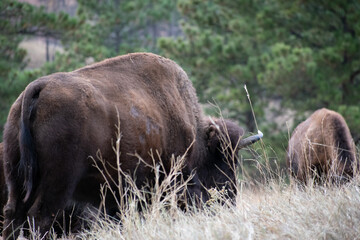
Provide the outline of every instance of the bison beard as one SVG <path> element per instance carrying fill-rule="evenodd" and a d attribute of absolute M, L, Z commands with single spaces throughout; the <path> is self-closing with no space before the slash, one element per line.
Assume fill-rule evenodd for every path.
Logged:
<path fill-rule="evenodd" d="M 324 183 L 330 180 L 330 182 L 340 183 L 351 178 L 358 168 L 359 164 L 356 159 L 356 155 L 355 146 L 349 129 L 343 117 L 339 114 L 333 111 L 324 108 L 314 112 L 308 119 L 297 126 L 293 133 L 289 142 L 287 158 L 287 165 L 292 176 L 302 183 L 306 183 L 310 180 L 315 180 L 319 183 Z"/>
<path fill-rule="evenodd" d="M 49 230 L 50 226 L 59 210 L 64 210 L 76 201 L 99 207 L 100 199 L 100 185 L 104 183 L 104 178 L 93 165 L 93 160 L 88 156 L 96 156 L 97 151 L 101 152 L 103 158 L 109 165 L 116 166 L 116 157 L 112 148 L 112 140 L 117 139 L 115 126 L 120 120 L 122 137 L 120 148 L 121 170 L 132 175 L 136 172 L 136 184 L 140 187 L 147 181 L 154 179 L 153 171 L 145 164 L 152 164 L 153 160 L 149 154 L 150 150 L 157 150 L 163 162 L 165 171 L 169 171 L 171 155 L 178 156 L 187 152 L 185 165 L 182 171 L 184 176 L 195 174 L 188 189 L 190 196 L 195 196 L 205 201 L 209 198 L 205 188 L 225 187 L 235 191 L 234 186 L 229 186 L 226 182 L 236 182 L 233 170 L 225 162 L 224 150 L 221 146 L 220 137 L 226 135 L 235 151 L 260 139 L 261 135 L 240 140 L 245 131 L 228 120 L 211 120 L 203 115 L 193 87 L 185 72 L 173 61 L 153 54 L 137 53 L 114 58 L 67 73 L 57 73 L 40 78 L 28 85 L 11 108 L 4 131 L 4 166 L 9 198 L 4 210 L 5 219 L 3 237 L 16 237 L 19 231 L 12 231 L 22 225 L 27 217 L 34 220 L 36 227 L 39 227 L 42 234 Z M 105 204 L 110 209 L 116 208 L 115 201 L 110 201 Z M 111 176 L 116 177 L 118 172 L 110 169 Z M 139 162 L 134 153 L 141 157 L 144 162 Z"/>

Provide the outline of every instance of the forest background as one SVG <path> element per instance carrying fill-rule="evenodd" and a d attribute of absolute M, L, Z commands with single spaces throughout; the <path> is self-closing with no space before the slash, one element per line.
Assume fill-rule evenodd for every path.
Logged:
<path fill-rule="evenodd" d="M 220 108 L 222 116 L 235 120 L 249 132 L 257 131 L 251 108 L 244 88 L 245 84 L 249 92 L 259 129 L 263 131 L 269 164 L 284 169 L 286 149 L 289 136 L 296 125 L 317 109 L 327 107 L 340 113 L 345 117 L 355 142 L 359 144 L 360 136 L 360 35 L 360 2 L 356 0 L 292 0 L 136 0 L 29 0 L 25 1 L 1 0 L 0 5 L 0 140 L 10 107 L 27 84 L 41 76 L 61 71 L 71 71 L 90 63 L 123 54 L 141 51 L 152 52 L 172 59 L 185 69 L 196 89 L 199 100 L 208 114 L 218 116 Z M 42 48 L 44 64 L 32 64 L 38 48 Z M 44 44 L 29 47 L 25 51 L 26 42 L 41 38 Z M 246 153 L 243 157 L 244 164 L 250 167 L 256 161 L 247 161 Z M 256 150 L 252 150 L 249 160 L 256 156 Z"/>

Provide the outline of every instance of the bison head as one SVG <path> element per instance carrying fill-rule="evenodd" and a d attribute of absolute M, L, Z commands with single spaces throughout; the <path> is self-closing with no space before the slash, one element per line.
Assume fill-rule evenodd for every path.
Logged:
<path fill-rule="evenodd" d="M 231 121 L 223 119 L 215 119 L 209 118 L 206 128 L 206 156 L 202 166 L 197 167 L 197 173 L 194 178 L 195 183 L 194 186 L 202 186 L 201 193 L 201 200 L 205 202 L 210 198 L 208 190 L 214 188 L 222 190 L 225 195 L 231 199 L 234 199 L 236 192 L 236 172 L 239 160 L 238 157 L 238 151 L 243 148 L 259 140 L 263 135 L 259 130 L 259 134 L 243 139 L 241 138 L 244 134 L 244 130 L 236 124 Z"/>

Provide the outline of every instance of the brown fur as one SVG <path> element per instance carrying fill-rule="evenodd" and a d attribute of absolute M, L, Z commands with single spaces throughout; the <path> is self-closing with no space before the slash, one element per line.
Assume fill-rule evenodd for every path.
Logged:
<path fill-rule="evenodd" d="M 309 178 L 320 178 L 323 180 L 339 180 L 352 177 L 354 168 L 358 165 L 356 158 L 355 148 L 350 131 L 344 119 L 339 113 L 324 108 L 314 112 L 307 120 L 298 125 L 292 134 L 288 148 L 287 164 L 291 174 L 293 176 L 301 182 L 306 183 Z"/>
<path fill-rule="evenodd" d="M 40 78 L 30 84 L 12 106 L 4 131 L 4 151 L 6 179 L 9 192 L 9 199 L 4 211 L 5 215 L 5 238 L 9 237 L 14 229 L 22 224 L 29 215 L 43 233 L 48 230 L 56 212 L 64 209 L 73 202 L 84 202 L 98 206 L 100 201 L 99 186 L 105 182 L 98 170 L 93 167 L 93 160 L 88 156 L 95 156 L 100 149 L 103 159 L 113 166 L 117 165 L 111 142 L 116 139 L 116 125 L 118 121 L 118 111 L 122 136 L 120 145 L 122 170 L 134 174 L 136 168 L 136 182 L 140 187 L 146 181 L 154 178 L 152 171 L 138 160 L 133 154 L 137 152 L 147 163 L 152 165 L 153 161 L 149 155 L 150 149 L 159 151 L 167 171 L 169 171 L 171 155 L 183 155 L 187 148 L 195 141 L 188 153 L 183 174 L 187 177 L 194 169 L 196 173 L 189 187 L 190 195 L 196 195 L 206 201 L 208 192 L 202 187 L 229 186 L 227 181 L 237 182 L 232 169 L 225 163 L 219 137 L 226 134 L 234 147 L 244 132 L 241 128 L 229 121 L 216 120 L 218 128 L 202 113 L 193 87 L 185 72 L 175 62 L 150 53 L 136 53 L 114 58 L 67 73 L 57 73 Z M 114 201 L 109 201 L 106 206 L 112 209 Z M 118 173 L 110 168 L 110 174 L 115 177 Z"/>
<path fill-rule="evenodd" d="M 6 203 L 7 199 L 7 194 L 5 180 L 3 166 L 3 143 L 0 143 L 0 207 L 1 211 L 4 207 Z M 1 217 L 0 217 L 3 222 L 3 216 L 2 212 L 0 213 Z M 0 233 L 2 230 L 2 223 L 0 227 Z"/>

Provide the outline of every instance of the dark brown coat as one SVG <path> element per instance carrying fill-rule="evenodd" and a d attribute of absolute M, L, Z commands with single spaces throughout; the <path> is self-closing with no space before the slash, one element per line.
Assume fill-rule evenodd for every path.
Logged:
<path fill-rule="evenodd" d="M 321 180 L 329 180 L 336 181 L 345 179 L 353 176 L 354 170 L 358 165 L 356 158 L 355 146 L 349 129 L 344 119 L 339 113 L 324 108 L 314 112 L 309 118 L 297 126 L 293 133 L 289 142 L 287 160 L 287 164 L 289 168 L 291 175 L 301 182 L 305 183 L 311 178 L 321 178 Z"/>
<path fill-rule="evenodd" d="M 2 211 L 6 203 L 7 199 L 7 191 L 4 174 L 3 165 L 3 143 L 0 143 L 0 204 L 1 214 L 0 212 L 1 217 L 0 218 L 2 222 L 3 220 L 3 216 Z M 0 230 L 1 232 L 2 230 L 2 225 L 1 223 Z"/>
<path fill-rule="evenodd" d="M 6 177 L 9 193 L 9 201 L 5 208 L 5 238 L 29 216 L 35 219 L 36 226 L 40 227 L 42 233 L 47 232 L 55 214 L 74 202 L 84 202 L 98 206 L 100 201 L 99 186 L 105 182 L 98 170 L 93 167 L 93 160 L 88 157 L 95 156 L 98 150 L 109 165 L 116 166 L 116 158 L 111 144 L 116 140 L 116 126 L 119 117 L 121 136 L 120 149 L 121 155 L 120 159 L 122 171 L 135 175 L 137 184 L 140 188 L 144 182 L 154 179 L 153 171 L 139 160 L 133 153 L 137 153 L 146 163 L 153 165 L 153 160 L 149 155 L 150 150 L 158 150 L 167 172 L 170 168 L 170 159 L 172 155 L 178 156 L 184 154 L 189 146 L 194 142 L 186 156 L 186 165 L 183 170 L 183 176 L 188 176 L 194 171 L 195 175 L 189 187 L 189 195 L 195 195 L 205 201 L 208 197 L 204 187 L 226 186 L 230 190 L 235 190 L 225 182 L 236 182 L 234 174 L 224 157 L 219 138 L 227 132 L 232 145 L 237 153 L 239 140 L 244 133 L 243 129 L 229 121 L 216 120 L 216 125 L 203 115 L 193 87 L 185 72 L 171 60 L 150 53 L 136 53 L 113 58 L 67 73 L 57 73 L 40 78 L 30 84 L 12 106 L 4 131 L 4 152 Z M 246 145 L 258 140 L 259 135 L 247 141 L 241 140 L 239 145 Z M 118 172 L 109 167 L 111 177 L 116 177 Z M 115 201 L 108 201 L 106 207 L 112 208 Z"/>

